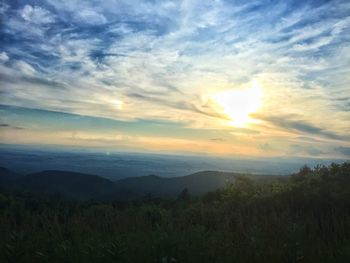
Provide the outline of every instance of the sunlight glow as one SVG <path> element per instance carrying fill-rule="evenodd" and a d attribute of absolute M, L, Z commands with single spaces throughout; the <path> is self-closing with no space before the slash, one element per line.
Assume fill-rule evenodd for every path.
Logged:
<path fill-rule="evenodd" d="M 262 104 L 262 97 L 263 93 L 260 85 L 257 81 L 253 81 L 252 86 L 248 88 L 242 89 L 228 90 L 221 93 L 215 95 L 214 98 L 215 101 L 223 111 L 231 120 L 230 124 L 234 126 L 241 127 L 245 126 L 254 120 L 250 116 L 251 113 L 257 112 L 260 108 Z"/>
<path fill-rule="evenodd" d="M 114 99 L 110 102 L 112 102 L 113 107 L 119 110 L 123 109 L 123 103 L 124 105 L 123 101 L 116 99 Z"/>

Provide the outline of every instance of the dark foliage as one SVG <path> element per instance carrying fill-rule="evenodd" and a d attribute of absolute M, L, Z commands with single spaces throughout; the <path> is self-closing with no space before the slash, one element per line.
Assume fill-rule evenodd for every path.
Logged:
<path fill-rule="evenodd" d="M 333 164 L 328 167 L 318 166 L 313 169 L 305 167 L 287 180 L 265 182 L 253 180 L 246 176 L 237 177 L 234 182 L 223 189 L 211 192 L 201 197 L 191 197 L 191 191 L 185 190 L 174 200 L 163 200 L 149 195 L 142 200 L 123 202 L 69 201 L 51 197 L 36 197 L 29 195 L 0 194 L 0 262 L 349 262 L 350 256 L 350 162 L 341 165 Z"/>

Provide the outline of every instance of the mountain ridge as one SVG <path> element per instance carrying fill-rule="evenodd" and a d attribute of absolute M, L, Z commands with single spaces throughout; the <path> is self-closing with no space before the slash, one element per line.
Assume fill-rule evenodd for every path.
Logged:
<path fill-rule="evenodd" d="M 0 189 L 10 191 L 25 192 L 50 195 L 59 195 L 67 199 L 84 200 L 88 200 L 92 199 L 99 200 L 129 200 L 142 198 L 147 195 L 164 198 L 176 198 L 185 188 L 193 196 L 200 196 L 208 192 L 222 188 L 226 185 L 234 182 L 237 176 L 243 175 L 239 173 L 212 171 L 201 171 L 189 175 L 177 177 L 162 177 L 153 174 L 145 176 L 133 177 L 125 178 L 112 181 L 101 176 L 91 174 L 67 171 L 55 170 L 47 170 L 26 175 L 20 175 L 4 167 L 0 167 Z M 246 175 L 256 179 L 269 178 L 261 175 Z"/>

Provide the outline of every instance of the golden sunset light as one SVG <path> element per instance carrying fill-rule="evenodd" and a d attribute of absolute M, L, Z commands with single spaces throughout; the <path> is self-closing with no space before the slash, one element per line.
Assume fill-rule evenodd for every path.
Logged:
<path fill-rule="evenodd" d="M 229 118 L 231 119 L 230 124 L 234 126 L 241 127 L 247 126 L 249 123 L 255 121 L 251 118 L 250 114 L 255 113 L 261 108 L 262 104 L 263 95 L 263 91 L 261 85 L 257 81 L 253 81 L 252 85 L 250 87 L 239 89 L 233 89 L 225 91 L 215 95 L 214 98 L 218 105 Z"/>

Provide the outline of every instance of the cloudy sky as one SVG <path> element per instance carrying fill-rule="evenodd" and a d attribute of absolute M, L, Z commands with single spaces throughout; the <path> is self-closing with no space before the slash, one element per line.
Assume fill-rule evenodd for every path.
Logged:
<path fill-rule="evenodd" d="M 222 155 L 267 156 L 304 156 L 322 158 L 350 158 L 350 2 L 346 0 L 320 1 L 269 1 L 265 0 L 251 1 L 161 1 L 107 0 L 103 1 L 49 0 L 4 0 L 0 5 L 0 143 L 27 144 L 73 145 L 98 149 Z"/>

